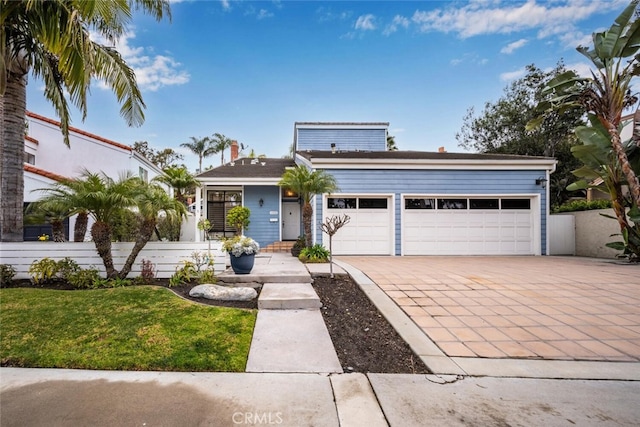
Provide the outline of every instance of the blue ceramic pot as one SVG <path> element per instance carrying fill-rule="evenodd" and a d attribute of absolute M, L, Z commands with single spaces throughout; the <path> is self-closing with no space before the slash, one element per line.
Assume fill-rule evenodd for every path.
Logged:
<path fill-rule="evenodd" d="M 242 254 L 241 256 L 237 257 L 231 254 L 230 257 L 231 266 L 235 274 L 249 274 L 253 268 L 255 259 L 255 254 Z"/>

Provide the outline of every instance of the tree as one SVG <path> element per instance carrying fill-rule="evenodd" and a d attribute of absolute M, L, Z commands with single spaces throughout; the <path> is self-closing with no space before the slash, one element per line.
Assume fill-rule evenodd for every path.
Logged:
<path fill-rule="evenodd" d="M 503 96 L 495 103 L 487 102 L 479 116 L 472 107 L 467 111 L 462 128 L 456 135 L 459 147 L 483 153 L 492 153 L 553 157 L 559 161 L 556 171 L 552 176 L 550 185 L 551 205 L 561 205 L 570 195 L 566 190 L 566 182 L 572 179 L 571 171 L 580 165 L 571 153 L 571 147 L 578 142 L 573 134 L 574 127 L 584 124 L 583 113 L 575 109 L 571 109 L 562 114 L 550 115 L 541 127 L 535 130 L 526 130 L 527 123 L 537 115 L 536 106 L 543 97 L 542 91 L 546 84 L 566 70 L 561 61 L 552 71 L 544 72 L 532 64 L 527 66 L 526 76 L 514 81 L 505 88 Z"/>
<path fill-rule="evenodd" d="M 133 71 L 113 47 L 101 45 L 90 37 L 90 30 L 112 43 L 128 31 L 133 8 L 150 14 L 158 21 L 170 14 L 169 0 L 128 0 L 116 2 L 94 2 L 77 0 L 27 1 L 1 0 L 0 15 L 0 182 L 0 241 L 21 241 L 23 237 L 23 198 L 24 186 L 23 163 L 27 77 L 30 73 L 44 80 L 44 95 L 52 104 L 60 120 L 64 141 L 68 146 L 70 115 L 67 97 L 81 111 L 83 120 L 87 113 L 87 97 L 92 79 L 101 80 L 113 90 L 121 106 L 120 112 L 129 126 L 139 126 L 144 120 L 144 103 Z"/>
<path fill-rule="evenodd" d="M 166 148 L 162 150 L 155 150 L 154 148 L 150 147 L 147 141 L 137 141 L 132 146 L 133 150 L 142 155 L 147 159 L 160 168 L 163 169 L 173 166 L 178 160 L 183 160 L 183 156 L 171 148 Z"/>
<path fill-rule="evenodd" d="M 224 152 L 228 147 L 229 149 L 234 141 L 219 133 L 215 133 L 212 140 L 215 148 L 213 152 L 216 153 L 221 153 L 221 165 L 225 164 L 224 163 Z"/>
<path fill-rule="evenodd" d="M 617 18 L 612 26 L 607 31 L 592 33 L 593 49 L 578 45 L 577 50 L 591 61 L 594 67 L 590 77 L 580 77 L 573 71 L 568 71 L 558 76 L 548 83 L 542 93 L 551 98 L 538 104 L 538 111 L 544 112 L 529 124 L 529 128 L 535 128 L 551 114 L 563 113 L 569 109 L 579 107 L 582 111 L 594 116 L 605 128 L 610 136 L 612 150 L 630 189 L 633 202 L 636 206 L 640 206 L 640 182 L 630 163 L 620 136 L 622 112 L 638 103 L 637 93 L 633 92 L 633 78 L 640 74 L 640 59 L 637 55 L 640 45 L 640 19 L 636 17 L 639 0 L 633 0 Z M 635 143 L 640 145 L 640 109 L 636 106 L 633 137 Z"/>
<path fill-rule="evenodd" d="M 386 139 L 386 145 L 387 151 L 396 151 L 399 149 L 398 148 L 395 141 L 395 137 L 393 136 L 388 135 Z"/>
<path fill-rule="evenodd" d="M 156 176 L 153 181 L 159 182 L 171 186 L 175 191 L 175 199 L 185 204 L 186 204 L 185 194 L 192 193 L 199 184 L 199 181 L 194 178 L 184 166 L 179 167 L 174 166 L 164 169 L 164 175 Z"/>
<path fill-rule="evenodd" d="M 317 170 L 313 171 L 303 166 L 298 165 L 294 168 L 286 170 L 278 184 L 281 187 L 292 190 L 300 196 L 303 202 L 303 224 L 307 248 L 312 246 L 312 230 L 313 208 L 310 201 L 315 194 L 331 193 L 338 190 L 337 182 L 333 176 L 322 170 Z"/>
<path fill-rule="evenodd" d="M 201 138 L 191 137 L 191 142 L 179 144 L 183 147 L 187 148 L 193 153 L 197 155 L 199 159 L 199 166 L 198 171 L 202 173 L 202 160 L 207 157 L 213 154 L 217 153 L 215 146 L 212 144 L 212 140 L 208 137 Z"/>

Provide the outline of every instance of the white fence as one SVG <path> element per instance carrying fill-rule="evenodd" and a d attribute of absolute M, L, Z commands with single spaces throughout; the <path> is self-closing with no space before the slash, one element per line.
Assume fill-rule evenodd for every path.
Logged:
<path fill-rule="evenodd" d="M 549 255 L 576 255 L 576 249 L 575 216 L 568 214 L 566 215 L 550 215 L 548 220 L 549 234 Z"/>
<path fill-rule="evenodd" d="M 0 246 L 0 264 L 7 264 L 13 266 L 16 270 L 16 279 L 29 277 L 28 270 L 33 261 L 41 260 L 46 257 L 56 260 L 60 260 L 66 257 L 72 258 L 83 268 L 97 268 L 104 276 L 105 270 L 102 260 L 98 255 L 93 242 L 26 242 L 12 243 L 2 242 Z M 205 254 L 209 251 L 209 242 L 149 242 L 139 254 L 128 277 L 132 278 L 140 275 L 143 259 L 152 261 L 157 278 L 168 278 L 175 273 L 176 267 L 186 260 L 192 260 L 191 254 L 196 251 Z M 115 269 L 120 270 L 124 264 L 134 244 L 133 242 L 120 243 L 115 241 L 112 245 L 112 252 Z M 227 254 L 221 250 L 221 243 L 217 241 L 210 241 L 211 254 L 214 259 L 214 268 L 217 275 L 225 270 Z"/>
<path fill-rule="evenodd" d="M 617 221 L 602 215 L 616 216 L 612 209 L 582 211 L 550 215 L 548 224 L 549 228 L 549 255 L 571 255 L 600 258 L 614 258 L 621 252 L 605 246 L 608 242 L 620 241 L 622 237 L 612 235 L 619 234 L 620 230 Z M 574 246 L 574 251 L 569 250 L 572 239 Z"/>

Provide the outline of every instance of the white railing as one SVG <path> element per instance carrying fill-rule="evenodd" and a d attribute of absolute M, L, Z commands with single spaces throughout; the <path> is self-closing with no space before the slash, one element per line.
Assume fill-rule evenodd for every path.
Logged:
<path fill-rule="evenodd" d="M 105 270 L 102 260 L 98 255 L 93 242 L 25 242 L 13 243 L 1 242 L 0 247 L 0 264 L 7 264 L 16 269 L 16 279 L 29 278 L 28 270 L 33 261 L 40 260 L 47 257 L 56 260 L 60 260 L 68 257 L 74 260 L 83 268 L 97 268 L 104 276 Z M 143 259 L 152 261 L 157 278 L 168 278 L 175 273 L 175 269 L 186 260 L 192 260 L 191 253 L 198 252 L 205 254 L 209 251 L 209 242 L 148 242 L 138 256 L 127 278 L 133 278 L 139 276 L 141 271 Z M 115 269 L 120 270 L 124 264 L 134 244 L 133 242 L 113 242 L 112 247 L 112 252 Z M 226 254 L 221 249 L 221 243 L 217 241 L 210 241 L 210 250 L 214 260 L 214 268 L 217 275 L 226 269 Z"/>

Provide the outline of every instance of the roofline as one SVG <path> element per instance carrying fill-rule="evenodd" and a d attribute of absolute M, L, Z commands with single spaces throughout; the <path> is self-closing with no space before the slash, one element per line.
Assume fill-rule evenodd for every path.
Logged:
<path fill-rule="evenodd" d="M 67 180 L 68 178 L 58 174 L 44 170 L 28 163 L 24 163 L 23 168 L 25 172 L 29 172 L 51 179 L 59 182 Z"/>
<path fill-rule="evenodd" d="M 389 125 L 389 122 L 295 122 L 294 129 L 305 128 L 309 129 L 322 128 L 328 128 L 328 127 L 340 129 L 357 128 L 364 128 L 387 129 Z"/>
<path fill-rule="evenodd" d="M 69 131 L 76 133 L 80 135 L 94 139 L 107 144 L 112 145 L 121 149 L 128 151 L 133 151 L 132 147 L 110 140 L 88 132 L 82 130 L 71 126 L 69 126 Z M 27 116 L 56 126 L 58 127 L 62 126 L 60 122 L 32 112 L 26 111 Z"/>
<path fill-rule="evenodd" d="M 36 139 L 28 135 L 25 135 L 25 140 L 33 143 L 39 145 L 39 141 Z"/>
<path fill-rule="evenodd" d="M 280 177 L 274 178 L 257 178 L 239 177 L 235 178 L 223 177 L 199 177 L 198 180 L 202 186 L 210 185 L 229 185 L 233 184 L 238 185 L 256 185 L 260 186 L 267 185 L 276 185 L 281 179 Z M 220 184 L 215 183 L 220 182 Z"/>
<path fill-rule="evenodd" d="M 544 158 L 540 159 L 480 159 L 476 160 L 462 159 L 380 159 L 362 158 L 356 159 L 332 158 L 321 158 L 309 160 L 303 157 L 304 161 L 311 165 L 313 169 L 348 169 L 352 168 L 365 169 L 405 169 L 409 167 L 416 169 L 452 169 L 456 170 L 469 169 L 482 169 L 486 170 L 495 169 L 521 169 L 537 170 L 542 169 L 555 171 L 557 160 Z"/>

